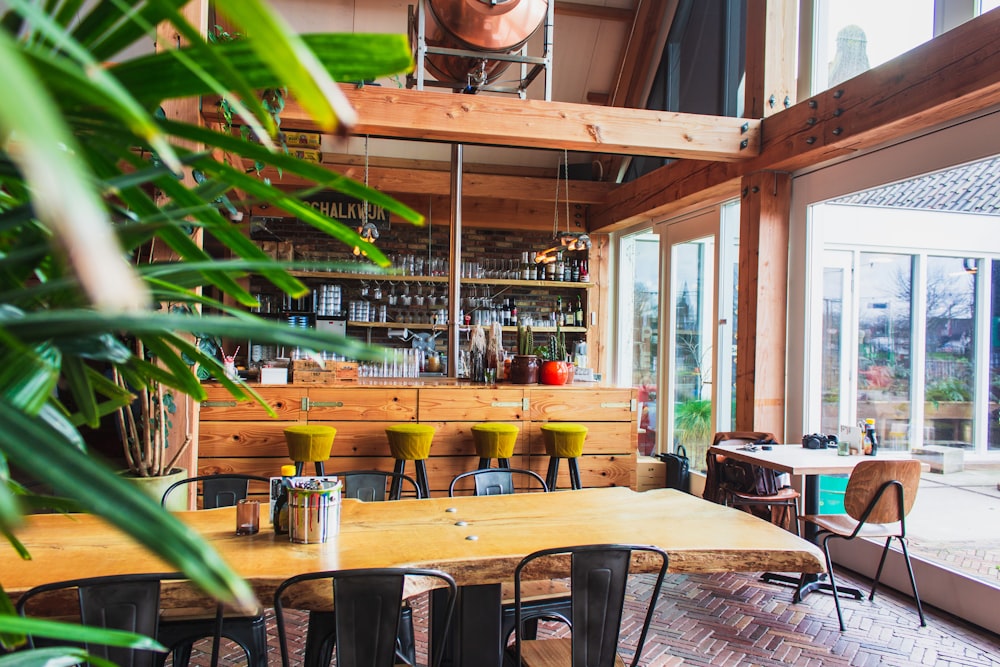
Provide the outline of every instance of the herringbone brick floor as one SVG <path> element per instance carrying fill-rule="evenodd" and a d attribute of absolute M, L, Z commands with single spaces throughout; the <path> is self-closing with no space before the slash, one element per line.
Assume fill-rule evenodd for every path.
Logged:
<path fill-rule="evenodd" d="M 790 587 L 761 582 L 755 574 L 736 573 L 705 575 L 668 575 L 662 591 L 641 664 L 651 667 L 699 666 L 710 667 L 772 667 L 781 665 L 847 667 L 932 665 L 936 667 L 1000 667 L 1000 638 L 925 606 L 928 626 L 921 629 L 911 600 L 881 589 L 873 602 L 845 599 L 842 604 L 847 631 L 840 633 L 832 597 L 818 592 L 793 605 Z M 622 638 L 622 657 L 630 661 L 629 647 L 637 640 L 642 619 L 638 610 L 651 593 L 651 577 L 639 576 L 630 585 Z M 292 665 L 302 664 L 304 616 L 291 628 Z M 418 662 L 426 665 L 426 645 L 421 630 L 425 625 L 425 605 L 417 603 L 414 615 L 418 633 Z M 243 667 L 247 661 L 233 644 L 223 654 L 220 667 Z M 270 665 L 277 667 L 281 664 L 272 620 L 269 624 L 271 650 Z M 838 571 L 838 581 L 867 590 L 869 582 Z M 197 664 L 208 665 L 207 656 L 195 654 Z"/>

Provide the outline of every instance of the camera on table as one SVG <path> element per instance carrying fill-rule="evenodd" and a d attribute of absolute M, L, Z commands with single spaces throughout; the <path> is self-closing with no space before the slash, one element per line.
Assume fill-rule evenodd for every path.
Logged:
<path fill-rule="evenodd" d="M 836 447 L 838 440 L 837 436 L 833 435 L 815 434 L 804 435 L 802 439 L 802 444 L 805 449 L 824 449 L 830 447 Z"/>

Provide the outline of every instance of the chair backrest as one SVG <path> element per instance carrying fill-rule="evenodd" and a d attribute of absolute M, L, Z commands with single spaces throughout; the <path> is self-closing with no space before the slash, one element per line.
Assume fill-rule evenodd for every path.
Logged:
<path fill-rule="evenodd" d="M 849 479 L 844 498 L 845 512 L 856 520 L 868 523 L 883 524 L 899 522 L 908 514 L 912 507 L 920 480 L 921 466 L 919 460 L 892 460 L 876 458 L 862 461 L 855 466 Z"/>
<path fill-rule="evenodd" d="M 284 620 L 285 598 L 299 599 L 303 592 L 290 589 L 308 586 L 308 582 L 327 580 L 332 584 L 332 600 L 335 611 L 335 647 L 338 665 L 376 667 L 393 665 L 395 660 L 396 642 L 406 578 L 432 578 L 442 582 L 448 592 L 444 615 L 439 617 L 435 611 L 435 622 L 443 622 L 442 637 L 447 635 L 457 595 L 457 587 L 453 578 L 443 571 L 415 568 L 379 568 L 309 573 L 289 578 L 280 584 L 274 594 L 274 610 L 283 667 L 289 667 L 288 645 Z M 428 664 L 434 667 L 440 664 L 444 648 L 443 641 Z"/>
<path fill-rule="evenodd" d="M 397 480 L 409 484 L 416 498 L 421 498 L 422 496 L 419 486 L 413 478 L 403 473 L 374 470 L 360 470 L 337 472 L 330 474 L 344 480 L 344 497 L 357 499 L 365 502 L 384 501 L 389 497 L 387 487 L 392 480 Z"/>
<path fill-rule="evenodd" d="M 619 544 L 600 544 L 541 550 L 528 555 L 520 562 L 515 571 L 515 642 L 516 664 L 522 664 L 522 643 L 523 623 L 535 616 L 553 616 L 552 612 L 540 610 L 534 613 L 526 613 L 522 606 L 522 582 L 566 576 L 566 557 L 569 556 L 572 616 L 571 631 L 572 667 L 611 667 L 615 664 L 626 588 L 633 555 L 638 553 L 643 561 L 659 565 L 658 570 L 632 663 L 633 667 L 639 662 L 668 565 L 668 554 L 654 546 Z"/>
<path fill-rule="evenodd" d="M 712 444 L 713 446 L 729 444 L 742 444 L 763 441 L 769 441 L 776 442 L 774 434 L 769 432 L 753 432 L 737 431 L 735 432 L 718 432 L 714 435 Z"/>
<path fill-rule="evenodd" d="M 455 496 L 456 490 L 461 481 L 470 478 L 474 481 L 473 495 L 479 496 L 488 495 L 507 495 L 515 493 L 515 484 L 514 477 L 517 476 L 524 480 L 530 486 L 532 479 L 538 484 L 540 491 L 545 492 L 549 490 L 543 478 L 534 471 L 516 468 L 490 468 L 470 471 L 460 474 L 453 478 L 449 486 L 449 497 Z"/>
<path fill-rule="evenodd" d="M 236 505 L 238 501 L 247 497 L 250 481 L 257 481 L 269 485 L 269 479 L 261 476 L 232 473 L 220 473 L 220 474 L 196 476 L 183 479 L 170 485 L 165 491 L 160 502 L 165 506 L 168 496 L 176 489 L 189 484 L 202 483 L 203 509 L 211 509 Z"/>
<path fill-rule="evenodd" d="M 100 628 L 122 630 L 156 638 L 158 634 L 161 582 L 167 580 L 183 580 L 186 576 L 176 573 L 151 573 L 84 578 L 40 585 L 25 592 L 18 600 L 17 611 L 22 616 L 50 616 L 56 613 L 63 617 L 69 606 L 77 602 L 80 624 Z M 152 651 L 92 644 L 83 646 L 91 654 L 125 667 L 156 667 L 163 657 Z M 32 647 L 73 644 L 64 640 L 37 640 L 29 637 Z M 215 629 L 215 648 L 221 635 L 221 604 L 217 610 Z M 218 652 L 216 648 L 213 654 L 213 665 Z"/>

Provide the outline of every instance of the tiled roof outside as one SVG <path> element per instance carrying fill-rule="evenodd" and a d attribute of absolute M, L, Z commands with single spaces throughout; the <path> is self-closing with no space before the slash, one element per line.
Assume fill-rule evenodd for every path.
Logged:
<path fill-rule="evenodd" d="M 1000 156 L 990 159 L 930 174 L 894 184 L 857 193 L 834 200 L 838 204 L 940 211 L 992 215 L 1000 215 Z"/>

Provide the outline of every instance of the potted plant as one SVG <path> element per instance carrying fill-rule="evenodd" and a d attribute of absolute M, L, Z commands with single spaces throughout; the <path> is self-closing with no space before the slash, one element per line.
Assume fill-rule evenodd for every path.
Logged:
<path fill-rule="evenodd" d="M 539 372 L 539 382 L 548 385 L 563 385 L 569 380 L 570 370 L 566 361 L 567 355 L 565 341 L 565 334 L 557 322 L 555 333 L 550 335 L 548 346 L 543 346 L 537 349 L 539 357 L 543 360 Z"/>
<path fill-rule="evenodd" d="M 538 358 L 534 353 L 534 337 L 531 325 L 519 323 L 517 327 L 517 352 L 512 359 L 510 367 L 510 381 L 514 384 L 534 384 L 538 382 L 539 362 Z"/>
<path fill-rule="evenodd" d="M 239 399 L 261 398 L 226 375 L 219 360 L 191 342 L 195 335 L 250 340 L 374 359 L 380 352 L 331 333 L 290 328 L 246 312 L 259 305 L 243 283 L 249 273 L 260 275 L 291 297 L 305 296 L 308 288 L 288 272 L 300 265 L 276 261 L 247 239 L 228 216 L 225 197 L 283 208 L 323 234 L 363 248 L 374 265 L 389 266 L 386 256 L 348 227 L 305 204 L 299 194 L 280 191 L 242 166 L 257 163 L 300 176 L 318 189 L 333 189 L 384 207 L 406 220 L 420 224 L 423 217 L 381 193 L 275 149 L 276 128 L 254 91 L 285 86 L 326 132 L 349 132 L 356 116 L 335 81 L 373 79 L 413 67 L 406 35 L 296 35 L 264 1 L 219 0 L 215 3 L 248 39 L 211 44 L 177 10 L 177 3 L 146 3 L 139 13 L 128 3 L 86 3 L 76 11 L 66 11 L 62 3 L 7 3 L 0 32 L 0 71 L 4 72 L 5 93 L 0 106 L 0 248 L 6 269 L 0 276 L 0 462 L 0 526 L 16 555 L 29 557 L 16 538 L 18 510 L 43 507 L 98 513 L 219 599 L 248 610 L 258 603 L 249 586 L 198 536 L 89 452 L 80 430 L 131 406 L 137 394 L 148 391 L 149 438 L 168 429 L 169 396 L 204 400 L 206 393 L 192 367 L 192 360 Z M 231 91 L 240 123 L 251 126 L 259 143 L 176 117 L 196 97 Z M 20 619 L 15 634 L 4 624 L 15 617 L 0 576 L 0 644 L 9 648 L 23 641 L 22 632 L 62 638 L 65 633 Z M 161 24 L 184 36 L 184 48 L 130 58 L 130 46 Z M 12 467 L 31 481 L 57 490 L 63 498 L 34 494 L 7 473 Z M 156 365 L 122 343 L 123 335 L 138 340 L 157 357 Z M 227 247 L 229 260 L 212 257 L 204 247 Z M 105 367 L 118 370 L 129 390 L 102 373 Z M 155 306 L 165 302 L 189 306 L 187 313 Z M 146 427 L 139 416 L 136 434 Z"/>

